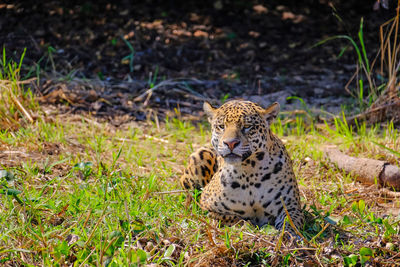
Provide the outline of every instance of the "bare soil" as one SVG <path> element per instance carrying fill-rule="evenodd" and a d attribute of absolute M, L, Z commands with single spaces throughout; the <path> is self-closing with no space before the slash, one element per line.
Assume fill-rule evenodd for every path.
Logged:
<path fill-rule="evenodd" d="M 341 40 L 334 40 L 313 48 L 317 42 L 339 34 L 346 34 L 356 39 L 361 18 L 364 17 L 364 36 L 367 49 L 372 61 L 379 46 L 378 30 L 380 25 L 394 15 L 395 8 L 373 10 L 374 1 L 253 1 L 223 1 L 219 0 L 191 1 L 164 1 L 150 0 L 133 3 L 129 1 L 14 1 L 0 5 L 0 41 L 6 48 L 8 55 L 13 55 L 17 60 L 25 47 L 27 51 L 24 64 L 37 67 L 29 69 L 32 76 L 38 70 L 47 74 L 41 76 L 38 92 L 44 95 L 62 89 L 65 97 L 43 99 L 44 101 L 67 102 L 77 110 L 83 109 L 98 114 L 107 114 L 114 110 L 121 113 L 130 114 L 140 120 L 144 116 L 137 112 L 144 105 L 167 110 L 178 106 L 189 113 L 193 106 L 200 108 L 202 100 L 213 99 L 220 100 L 225 97 L 250 97 L 270 95 L 277 92 L 283 103 L 289 104 L 286 95 L 300 96 L 308 103 L 324 106 L 329 110 L 329 105 L 337 107 L 346 102 L 341 97 L 349 97 L 343 88 L 356 69 L 356 53 L 348 42 Z M 176 82 L 165 84 L 143 95 L 146 90 L 166 80 Z M 347 51 L 338 59 L 341 50 L 347 46 Z M 81 100 L 74 102 L 71 92 Z M 101 103 L 100 98 L 108 100 Z"/>

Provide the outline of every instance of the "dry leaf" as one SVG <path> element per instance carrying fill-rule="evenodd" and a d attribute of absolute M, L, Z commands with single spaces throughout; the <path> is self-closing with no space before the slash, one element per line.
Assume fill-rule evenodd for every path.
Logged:
<path fill-rule="evenodd" d="M 253 6 L 253 10 L 258 14 L 260 14 L 267 13 L 268 11 L 268 9 L 262 5 L 258 4 L 260 5 L 257 5 Z"/>

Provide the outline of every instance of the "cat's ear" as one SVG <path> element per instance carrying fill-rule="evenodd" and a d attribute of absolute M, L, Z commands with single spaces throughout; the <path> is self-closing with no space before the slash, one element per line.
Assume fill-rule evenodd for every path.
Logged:
<path fill-rule="evenodd" d="M 265 109 L 264 108 L 263 114 L 265 119 L 270 123 L 276 118 L 280 110 L 280 106 L 279 103 L 275 102 Z"/>
<path fill-rule="evenodd" d="M 204 102 L 203 107 L 203 109 L 205 113 L 209 118 L 210 119 L 215 115 L 217 108 L 212 107 L 208 102 Z"/>

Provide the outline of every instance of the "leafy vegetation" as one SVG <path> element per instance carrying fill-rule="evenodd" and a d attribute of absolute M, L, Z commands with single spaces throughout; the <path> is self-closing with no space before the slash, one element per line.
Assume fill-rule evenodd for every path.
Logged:
<path fill-rule="evenodd" d="M 350 34 L 346 35 L 339 35 L 333 36 L 318 42 L 315 46 L 322 45 L 331 40 L 342 39 L 349 41 L 357 56 L 357 68 L 353 76 L 346 86 L 346 90 L 351 96 L 355 98 L 358 103 L 360 111 L 364 111 L 375 103 L 378 106 L 398 98 L 399 94 L 398 85 L 398 69 L 400 46 L 398 41 L 399 9 L 397 9 L 396 16 L 380 26 L 379 37 L 380 35 L 380 48 L 376 56 L 372 61 L 368 55 L 364 39 L 364 19 L 361 17 L 357 38 L 353 38 Z M 380 70 L 373 71 L 376 62 L 379 57 L 381 62 Z M 341 57 L 348 48 L 346 45 L 339 54 L 338 57 Z M 341 22 L 343 21 L 334 9 L 336 16 Z M 397 4 L 400 5 L 400 0 Z"/>
<path fill-rule="evenodd" d="M 178 177 L 190 153 L 199 146 L 209 142 L 208 126 L 205 122 L 194 125 L 187 121 L 172 117 L 159 124 L 151 121 L 139 124 L 131 123 L 118 128 L 107 122 L 100 122 L 92 118 L 73 115 L 59 115 L 50 121 L 41 120 L 34 124 L 28 124 L 13 132 L 0 131 L 0 147 L 3 152 L 0 162 L 3 169 L 0 173 L 0 260 L 2 264 L 55 266 L 74 265 L 136 266 L 150 263 L 173 266 L 197 263 L 207 265 L 238 265 L 249 266 L 283 264 L 312 264 L 352 266 L 369 262 L 381 265 L 399 264 L 399 217 L 395 212 L 400 206 L 399 198 L 384 195 L 377 187 L 365 187 L 354 182 L 352 176 L 335 169 L 325 161 L 319 148 L 327 142 L 339 145 L 343 150 L 350 154 L 397 162 L 399 157 L 383 148 L 399 151 L 398 131 L 392 125 L 385 129 L 378 126 L 368 129 L 362 124 L 356 129 L 349 128 L 345 119 L 337 119 L 333 127 L 326 125 L 315 126 L 305 123 L 301 116 L 291 121 L 279 120 L 271 127 L 285 142 L 293 159 L 308 220 L 302 233 L 308 239 L 297 244 L 283 240 L 276 230 L 268 226 L 259 229 L 247 223 L 233 227 L 219 227 L 215 221 L 210 221 L 195 201 L 197 192 L 185 194 L 178 185 Z"/>
<path fill-rule="evenodd" d="M 21 81 L 21 69 L 26 50 L 23 53 L 20 58 L 19 63 L 7 58 L 4 46 L 3 48 L 2 57 L 0 61 L 0 129 L 15 129 L 25 122 L 33 122 L 32 111 L 37 110 L 38 106 L 34 99 L 30 88 L 24 88 L 24 84 L 29 84 L 32 80 Z"/>
<path fill-rule="evenodd" d="M 376 185 L 367 187 L 354 181 L 355 177 L 331 166 L 324 158 L 320 148 L 325 144 L 335 144 L 349 155 L 385 160 L 398 165 L 400 146 L 399 132 L 392 123 L 367 127 L 365 123 L 348 124 L 345 115 L 334 119 L 332 124 L 319 124 L 301 98 L 291 97 L 302 102 L 305 111 L 292 118 L 281 117 L 270 127 L 285 143 L 293 160 L 294 168 L 299 183 L 307 221 L 301 232 L 307 239 L 297 242 L 284 239 L 283 235 L 270 226 L 258 228 L 246 223 L 227 228 L 207 218 L 207 213 L 200 209 L 197 202 L 200 192 L 186 192 L 179 187 L 178 179 L 190 153 L 200 146 L 209 143 L 209 125 L 205 120 L 195 124 L 183 118 L 177 109 L 174 116 L 166 117 L 162 122 L 149 120 L 141 123 L 126 123 L 116 127 L 113 123 L 86 115 L 60 114 L 35 120 L 33 115 L 39 108 L 26 81 L 20 76 L 24 53 L 17 63 L 7 59 L 4 48 L 0 74 L 0 264 L 12 266 L 66 266 L 140 266 L 146 264 L 177 266 L 198 264 L 208 266 L 329 265 L 353 266 L 367 264 L 386 266 L 400 265 L 400 241 L 400 196 L 397 192 L 381 189 Z M 361 20 L 357 43 L 349 36 L 336 36 L 350 41 L 357 52 L 359 69 L 363 70 L 368 80 L 370 92 L 364 93 L 364 78 L 358 79 L 358 90 L 354 91 L 361 109 L 376 100 L 383 87 L 372 87 L 371 72 L 373 65 L 368 60 L 363 39 L 363 24 Z M 388 32 L 381 51 L 390 58 L 390 77 L 384 85 L 396 84 L 398 45 L 389 46 L 390 36 L 397 31 L 398 15 Z M 129 66 L 130 73 L 134 71 L 135 51 L 129 41 L 121 37 L 130 53 L 121 60 Z M 158 71 L 158 65 L 147 81 L 149 89 L 157 89 Z M 49 46 L 47 64 L 55 71 L 53 55 L 55 49 Z M 221 96 L 221 103 L 229 99 L 229 93 Z M 111 39 L 112 46 L 118 41 Z"/>

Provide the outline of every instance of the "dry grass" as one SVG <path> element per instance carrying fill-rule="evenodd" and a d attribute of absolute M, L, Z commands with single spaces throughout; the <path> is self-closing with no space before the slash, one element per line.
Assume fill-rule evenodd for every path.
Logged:
<path fill-rule="evenodd" d="M 7 266 L 27 266 L 31 265 L 54 266 L 138 266 L 147 264 L 155 266 L 275 266 L 279 265 L 346 266 L 364 265 L 383 266 L 400 265 L 400 230 L 399 223 L 400 193 L 374 186 L 367 187 L 354 181 L 354 177 L 331 166 L 323 157 L 320 148 L 327 143 L 338 145 L 346 154 L 385 160 L 398 165 L 400 147 L 399 134 L 393 123 L 368 128 L 363 123 L 351 128 L 345 118 L 334 120 L 334 126 L 325 125 L 314 127 L 312 115 L 299 114 L 292 120 L 279 120 L 271 127 L 285 142 L 291 156 L 300 187 L 302 201 L 307 220 L 301 232 L 308 240 L 297 241 L 288 238 L 269 226 L 257 228 L 244 221 L 232 227 L 220 227 L 217 222 L 210 220 L 197 204 L 199 192 L 185 192 L 180 190 L 178 179 L 191 152 L 200 146 L 209 143 L 208 124 L 198 117 L 196 126 L 182 118 L 178 110 L 161 120 L 156 116 L 148 116 L 148 120 L 140 123 L 114 116 L 110 119 L 92 117 L 88 114 L 76 115 L 70 113 L 60 114 L 50 106 L 41 106 L 45 114 L 33 123 L 21 123 L 24 117 L 28 122 L 36 102 L 23 89 L 16 74 L 12 79 L 3 79 L 0 96 L 8 101 L 1 106 L 7 114 L 7 127 L 0 130 L 0 264 Z"/>
<path fill-rule="evenodd" d="M 29 85 L 34 79 L 32 79 L 21 81 L 20 73 L 25 51 L 21 56 L 20 60 L 18 64 L 15 62 L 6 58 L 5 50 L 3 47 L 3 57 L 0 61 L 0 130 L 15 130 L 25 123 L 33 123 L 34 119 L 33 112 L 37 109 L 37 105 L 34 100 L 30 88 L 26 88 L 25 85 Z"/>
<path fill-rule="evenodd" d="M 9 180 L 3 173 L 1 183 L 0 219 L 3 229 L 0 233 L 0 261 L 6 265 L 60 265 L 79 264 L 100 265 L 111 262 L 114 266 L 141 263 L 162 265 L 215 266 L 316 265 L 349 265 L 369 262 L 373 265 L 386 266 L 398 265 L 399 241 L 398 215 L 400 199 L 396 193 L 373 186 L 367 187 L 353 181 L 352 177 L 332 167 L 323 159 L 318 147 L 328 142 L 340 145 L 345 152 L 352 155 L 388 159 L 393 162 L 399 159 L 369 141 L 374 140 L 397 151 L 400 145 L 395 128 L 389 131 L 378 128 L 349 133 L 342 129 L 335 128 L 320 130 L 309 128 L 299 120 L 288 128 L 277 122 L 274 128 L 285 141 L 294 162 L 294 168 L 300 184 L 302 199 L 308 219 L 302 232 L 310 242 L 298 242 L 282 239 L 280 234 L 270 227 L 257 228 L 245 222 L 233 227 L 219 227 L 216 221 L 210 221 L 191 196 L 179 191 L 178 178 L 188 156 L 197 146 L 208 142 L 207 126 L 202 123 L 195 127 L 190 123 L 174 118 L 159 122 L 130 123 L 117 126 L 91 117 L 74 115 L 55 115 L 45 121 L 23 127 L 13 133 L 2 131 L 0 135 L 0 147 L 6 152 L 0 153 L 0 166 L 15 177 Z M 19 194 L 13 194 L 8 189 L 19 190 Z"/>

